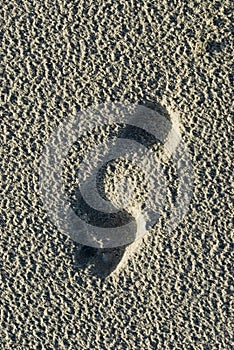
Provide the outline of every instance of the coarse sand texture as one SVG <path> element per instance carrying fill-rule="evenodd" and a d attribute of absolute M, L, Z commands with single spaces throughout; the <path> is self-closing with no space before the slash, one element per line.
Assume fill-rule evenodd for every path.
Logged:
<path fill-rule="evenodd" d="M 1 22 L 0 179 L 0 250 L 1 258 L 0 281 L 0 350 L 78 350 L 82 349 L 109 350 L 229 350 L 233 348 L 233 262 L 232 190 L 233 174 L 232 114 L 233 96 L 233 2 L 229 0 L 157 0 L 121 1 L 33 0 L 2 0 L 0 6 Z"/>

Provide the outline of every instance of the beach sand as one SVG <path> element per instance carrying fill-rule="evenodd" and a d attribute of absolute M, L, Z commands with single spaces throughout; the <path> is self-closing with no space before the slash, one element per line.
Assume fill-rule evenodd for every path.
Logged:
<path fill-rule="evenodd" d="M 233 62 L 232 18 L 233 6 L 231 1 L 138 1 L 134 3 L 125 1 L 35 1 L 2 0 L 1 9 L 1 25 L 3 36 L 1 43 L 1 76 L 2 80 L 0 133 L 1 175 L 0 225 L 1 231 L 1 309 L 0 348 L 5 350 L 64 349 L 142 349 L 231 350 L 232 328 L 231 295 L 233 288 L 231 220 L 232 216 L 231 185 L 233 174 L 231 136 L 233 132 L 231 114 L 233 95 L 233 77 L 231 69 Z M 135 103 L 150 101 L 162 104 L 171 114 L 178 113 L 180 120 L 180 132 L 191 157 L 194 177 L 193 194 L 187 213 L 174 231 L 164 234 L 162 221 L 138 242 L 127 247 L 125 252 L 110 253 L 115 261 L 110 267 L 108 253 L 104 256 L 89 251 L 88 259 L 96 259 L 96 268 L 104 269 L 103 274 L 91 273 L 79 261 L 80 245 L 58 230 L 50 219 L 41 199 L 39 189 L 39 167 L 44 145 L 61 121 L 92 106 L 111 101 Z"/>

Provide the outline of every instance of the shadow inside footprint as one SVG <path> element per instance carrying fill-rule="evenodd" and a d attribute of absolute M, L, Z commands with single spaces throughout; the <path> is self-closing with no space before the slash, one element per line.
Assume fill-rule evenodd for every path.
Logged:
<path fill-rule="evenodd" d="M 99 249 L 83 245 L 79 245 L 79 246 L 76 252 L 76 258 L 75 260 L 78 266 L 79 265 L 81 267 L 86 267 L 95 256 L 97 254 L 98 250 Z"/>
<path fill-rule="evenodd" d="M 75 244 L 75 265 L 77 269 L 83 269 L 88 270 L 88 273 L 96 276 L 101 278 L 105 278 L 113 272 L 117 267 L 121 261 L 124 254 L 126 246 L 119 247 L 115 248 L 95 248 L 79 244 Z"/>

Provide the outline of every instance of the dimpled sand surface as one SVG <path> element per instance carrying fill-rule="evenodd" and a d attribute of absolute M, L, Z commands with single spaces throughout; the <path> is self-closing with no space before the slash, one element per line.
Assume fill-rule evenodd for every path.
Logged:
<path fill-rule="evenodd" d="M 0 219 L 1 235 L 1 307 L 0 348 L 4 350 L 69 349 L 141 349 L 228 350 L 232 348 L 232 313 L 231 296 L 233 289 L 231 218 L 231 180 L 232 176 L 231 147 L 231 107 L 233 91 L 231 66 L 233 62 L 232 18 L 233 12 L 232 1 L 199 0 L 123 1 L 1 0 L 1 120 L 0 125 L 1 159 L 0 163 L 1 179 Z M 39 195 L 38 168 L 44 144 L 60 121 L 78 111 L 105 101 L 139 102 L 144 100 L 157 101 L 169 109 L 175 109 L 180 116 L 182 138 L 189 150 L 194 168 L 194 190 L 188 213 L 176 229 L 168 235 L 164 235 L 159 223 L 156 229 L 142 240 L 122 267 L 105 278 L 91 274 L 77 263 L 77 244 L 56 229 L 49 219 Z"/>

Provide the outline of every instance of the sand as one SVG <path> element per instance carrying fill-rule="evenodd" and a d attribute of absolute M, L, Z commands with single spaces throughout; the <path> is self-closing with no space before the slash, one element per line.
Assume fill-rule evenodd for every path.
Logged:
<path fill-rule="evenodd" d="M 233 62 L 232 17 L 233 7 L 231 1 L 154 1 L 122 2 L 30 1 L 3 0 L 1 7 L 1 26 L 3 34 L 1 45 L 1 77 L 3 82 L 1 92 L 1 196 L 0 207 L 1 247 L 1 307 L 0 348 L 21 350 L 32 349 L 184 349 L 229 350 L 232 346 L 232 313 L 233 271 L 231 259 L 233 237 L 231 233 L 232 205 L 231 199 L 232 185 L 232 112 L 233 78 L 231 68 Z M 55 129 L 64 119 L 88 108 L 110 101 L 136 103 L 147 101 L 163 105 L 172 117 L 179 115 L 179 131 L 192 159 L 194 180 L 193 195 L 186 215 L 174 230 L 166 234 L 164 230 L 165 218 L 161 218 L 154 229 L 123 251 L 88 251 L 81 253 L 82 247 L 54 225 L 43 205 L 39 189 L 39 167 L 44 145 Z M 95 263 L 92 272 L 84 263 L 85 258 Z"/>

